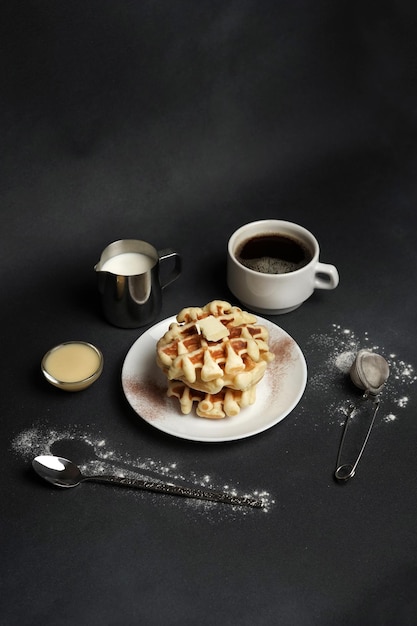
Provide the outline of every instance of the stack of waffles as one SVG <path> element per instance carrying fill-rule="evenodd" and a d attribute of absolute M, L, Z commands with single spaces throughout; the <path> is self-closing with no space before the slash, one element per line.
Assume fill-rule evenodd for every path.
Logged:
<path fill-rule="evenodd" d="M 275 359 L 268 346 L 268 330 L 263 326 L 258 324 L 255 316 L 225 301 L 215 300 L 201 308 L 191 307 L 183 309 L 157 344 L 157 363 L 167 377 L 168 383 L 167 396 L 178 398 L 182 413 L 187 414 L 191 412 L 195 401 L 197 415 L 204 418 L 219 419 L 229 416 L 235 416 L 244 408 L 254 403 L 256 398 L 256 386 L 263 377 L 269 362 Z"/>

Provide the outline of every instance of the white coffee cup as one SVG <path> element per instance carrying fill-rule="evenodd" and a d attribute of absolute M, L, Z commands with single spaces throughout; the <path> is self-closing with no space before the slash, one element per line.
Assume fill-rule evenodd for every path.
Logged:
<path fill-rule="evenodd" d="M 339 275 L 335 266 L 319 262 L 320 247 L 317 240 L 312 233 L 303 227 L 292 222 L 271 219 L 257 221 L 246 224 L 234 232 L 228 241 L 227 280 L 229 288 L 242 305 L 256 312 L 268 314 L 280 314 L 292 311 L 297 308 L 312 295 L 315 289 L 323 289 L 330 290 L 336 288 L 339 282 Z M 300 262 L 281 267 L 276 267 L 277 263 L 268 256 L 263 256 L 259 266 L 262 270 L 252 268 L 258 263 L 251 260 L 239 259 L 240 254 L 245 252 L 245 245 L 253 241 L 249 246 L 259 245 L 274 235 L 274 241 L 280 240 L 286 245 L 299 245 L 305 257 Z M 264 264 L 269 272 L 280 270 L 279 273 L 266 273 Z"/>

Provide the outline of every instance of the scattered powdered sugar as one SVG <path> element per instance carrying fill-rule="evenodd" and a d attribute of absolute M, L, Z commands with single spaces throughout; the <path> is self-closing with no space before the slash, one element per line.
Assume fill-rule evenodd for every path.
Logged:
<path fill-rule="evenodd" d="M 409 393 L 411 386 L 417 381 L 417 374 L 413 365 L 406 362 L 397 355 L 386 351 L 383 347 L 372 342 L 367 331 L 361 337 L 354 331 L 337 324 L 333 324 L 329 333 L 318 333 L 311 336 L 306 347 L 306 357 L 310 351 L 314 364 L 309 373 L 309 379 L 307 390 L 315 394 L 321 393 L 324 399 L 323 406 L 327 408 L 328 417 L 331 423 L 336 421 L 343 425 L 347 416 L 351 414 L 353 404 L 358 401 L 361 393 L 350 381 L 349 372 L 359 350 L 366 349 L 381 355 L 387 360 L 390 368 L 390 375 L 380 395 L 381 403 L 379 411 L 381 421 L 385 423 L 391 423 L 397 420 L 400 411 L 406 408 L 410 403 Z"/>
<path fill-rule="evenodd" d="M 349 350 L 336 356 L 335 363 L 337 369 L 344 373 L 348 373 L 351 367 L 351 366 L 355 359 L 355 352 Z"/>
<path fill-rule="evenodd" d="M 212 513 L 211 520 L 215 521 L 214 512 L 220 510 L 222 515 L 228 514 L 236 515 L 237 513 L 246 515 L 251 512 L 268 512 L 275 502 L 266 490 L 258 489 L 251 492 L 243 492 L 236 486 L 230 483 L 220 485 L 219 481 L 207 474 L 200 475 L 192 471 L 187 474 L 181 472 L 178 461 L 165 462 L 150 458 L 136 458 L 125 452 L 121 452 L 109 446 L 107 440 L 99 434 L 88 431 L 85 427 L 59 430 L 45 426 L 35 426 L 18 434 L 12 442 L 13 450 L 29 462 L 36 456 L 53 454 L 74 460 L 84 474 L 114 474 L 121 477 L 150 479 L 161 482 L 225 492 L 235 496 L 246 496 L 260 500 L 263 505 L 262 510 L 246 506 L 238 506 L 196 499 L 164 495 L 146 492 L 148 497 L 158 498 L 158 503 L 190 506 L 206 515 Z M 123 493 L 131 493 L 144 496 L 144 491 L 124 488 L 119 490 Z"/>

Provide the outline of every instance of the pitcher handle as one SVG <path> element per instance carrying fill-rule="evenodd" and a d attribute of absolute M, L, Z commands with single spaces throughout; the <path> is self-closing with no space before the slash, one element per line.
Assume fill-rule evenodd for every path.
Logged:
<path fill-rule="evenodd" d="M 176 280 L 179 276 L 182 270 L 182 259 L 181 255 L 177 252 L 170 248 L 166 248 L 158 251 L 159 259 L 160 263 L 169 259 L 174 259 L 174 265 L 170 273 L 166 277 L 164 281 L 160 281 L 161 288 L 163 289 L 170 284 Z"/>

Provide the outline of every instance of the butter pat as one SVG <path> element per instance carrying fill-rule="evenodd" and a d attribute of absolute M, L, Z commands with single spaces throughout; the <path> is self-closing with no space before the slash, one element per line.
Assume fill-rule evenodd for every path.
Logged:
<path fill-rule="evenodd" d="M 212 315 L 211 315 L 202 319 L 198 320 L 198 326 L 204 337 L 209 341 L 218 341 L 228 336 L 229 336 L 229 330 L 224 326 L 220 320 Z"/>

